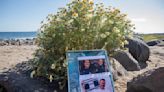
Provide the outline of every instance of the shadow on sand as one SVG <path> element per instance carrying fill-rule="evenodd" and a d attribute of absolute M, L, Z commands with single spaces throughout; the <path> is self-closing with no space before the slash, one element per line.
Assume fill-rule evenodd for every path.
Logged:
<path fill-rule="evenodd" d="M 33 61 L 28 61 L 21 63 L 17 64 L 14 68 L 8 70 L 8 71 L 0 73 L 0 92 L 54 92 L 56 90 L 58 92 L 67 92 L 67 87 L 63 87 L 65 88 L 62 90 L 59 89 L 59 86 L 57 81 L 54 81 L 50 83 L 48 79 L 41 77 L 34 78 L 30 78 L 30 74 L 32 70 L 31 62 Z"/>

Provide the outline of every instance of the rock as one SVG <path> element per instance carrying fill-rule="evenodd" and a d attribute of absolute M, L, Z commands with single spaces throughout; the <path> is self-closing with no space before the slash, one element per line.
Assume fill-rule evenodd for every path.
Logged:
<path fill-rule="evenodd" d="M 11 40 L 10 41 L 10 45 L 16 45 L 16 41 L 13 39 Z"/>
<path fill-rule="evenodd" d="M 131 71 L 136 71 L 140 70 L 140 67 L 138 63 L 131 55 L 128 51 L 119 51 L 113 56 L 126 70 Z"/>
<path fill-rule="evenodd" d="M 116 60 L 117 59 L 112 58 L 111 58 L 110 62 L 111 60 L 111 65 L 112 65 L 111 69 L 113 76 L 114 81 L 118 79 L 119 76 L 127 76 L 128 74 L 127 70 Z"/>
<path fill-rule="evenodd" d="M 2 40 L 1 42 L 0 40 L 0 46 L 3 46 L 8 44 L 6 42 Z"/>
<path fill-rule="evenodd" d="M 37 39 L 34 38 L 32 39 L 9 39 L 5 40 L 1 39 L 0 42 L 0 46 L 9 45 L 18 45 L 16 46 L 23 45 L 35 45 L 35 40 Z"/>
<path fill-rule="evenodd" d="M 140 63 L 140 62 L 147 63 L 145 62 L 149 59 L 150 51 L 150 50 L 148 46 L 144 41 L 140 40 L 141 39 L 133 38 L 134 39 L 127 38 L 127 40 L 129 43 L 127 46 L 127 47 L 129 50 L 129 51 L 134 58 Z"/>
<path fill-rule="evenodd" d="M 0 88 L 3 88 L 4 92 L 55 92 L 56 89 L 56 92 L 67 92 L 67 84 L 62 91 L 61 89 L 60 91 L 58 81 L 52 81 L 52 83 L 50 83 L 48 79 L 42 77 L 34 78 L 30 78 L 30 72 L 32 71 L 30 65 L 27 63 L 21 63 L 17 65 L 16 66 L 16 67 L 6 72 L 0 73 Z"/>
<path fill-rule="evenodd" d="M 164 92 L 164 67 L 161 67 L 152 71 L 150 71 L 150 70 L 135 78 L 131 80 L 131 81 L 127 83 L 127 91 L 125 92 Z"/>
<path fill-rule="evenodd" d="M 148 41 L 146 44 L 149 46 L 154 46 L 160 43 L 160 41 L 158 40 L 154 40 L 152 41 Z"/>

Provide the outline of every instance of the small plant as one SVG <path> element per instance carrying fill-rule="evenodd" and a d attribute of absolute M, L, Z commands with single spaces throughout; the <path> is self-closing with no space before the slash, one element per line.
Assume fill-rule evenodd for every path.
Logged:
<path fill-rule="evenodd" d="M 58 13 L 56 14 L 52 14 L 48 15 L 46 23 L 43 23 L 40 29 L 40 32 L 37 38 L 37 42 L 39 47 L 40 48 L 36 51 L 34 64 L 36 68 L 35 69 L 32 73 L 31 76 L 42 76 L 47 77 L 52 83 L 52 80 L 63 80 L 58 84 L 63 88 L 67 79 L 67 66 L 66 57 L 65 55 L 68 50 L 82 50 L 101 49 L 105 49 L 112 54 L 116 49 L 123 49 L 125 44 L 127 44 L 127 42 L 125 38 L 125 36 L 129 36 L 132 32 L 133 26 L 130 21 L 126 18 L 126 14 L 121 14 L 119 10 L 114 8 L 109 7 L 107 8 L 104 7 L 103 3 L 99 4 L 94 4 L 93 0 L 75 0 L 68 4 L 66 8 L 60 8 Z"/>

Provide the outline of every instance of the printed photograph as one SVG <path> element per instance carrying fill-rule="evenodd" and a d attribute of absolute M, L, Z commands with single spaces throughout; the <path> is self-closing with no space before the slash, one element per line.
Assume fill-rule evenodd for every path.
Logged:
<path fill-rule="evenodd" d="M 103 73 L 103 75 L 101 74 L 93 74 L 89 76 L 88 75 L 82 76 L 80 76 L 80 80 L 81 92 L 113 92 L 113 88 L 111 79 L 110 74 L 111 73 Z"/>
<path fill-rule="evenodd" d="M 96 57 L 94 56 L 90 58 L 86 57 L 81 57 L 85 60 L 81 60 L 81 59 L 80 57 L 79 64 L 79 69 L 80 75 L 92 74 L 99 73 L 108 72 L 109 71 L 108 68 L 107 64 L 105 63 L 105 59 L 103 58 L 99 58 L 97 55 Z"/>

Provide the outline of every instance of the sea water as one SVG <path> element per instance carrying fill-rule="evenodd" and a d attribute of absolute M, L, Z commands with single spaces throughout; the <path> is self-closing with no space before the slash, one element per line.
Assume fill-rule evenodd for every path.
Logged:
<path fill-rule="evenodd" d="M 33 32 L 0 32 L 0 39 L 31 39 L 36 38 L 37 34 L 37 32 L 35 31 Z"/>

